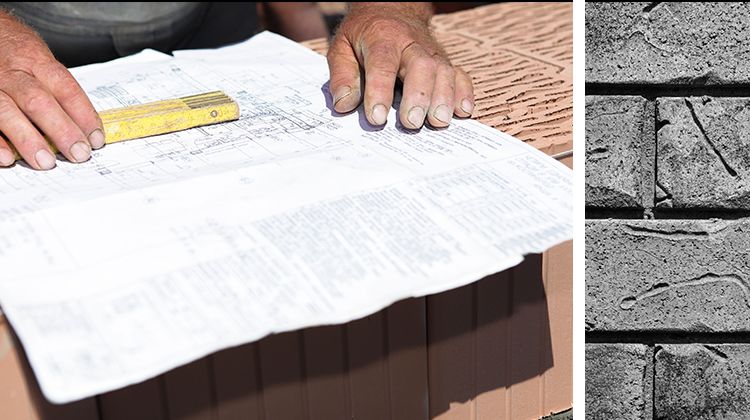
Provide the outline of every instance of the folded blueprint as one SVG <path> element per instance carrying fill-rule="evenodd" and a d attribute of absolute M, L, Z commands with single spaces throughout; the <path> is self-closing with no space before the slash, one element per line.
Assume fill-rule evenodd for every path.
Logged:
<path fill-rule="evenodd" d="M 344 116 L 333 113 L 327 89 L 328 69 L 324 58 L 284 38 L 266 32 L 242 44 L 214 50 L 176 52 L 174 57 L 148 50 L 131 57 L 72 70 L 98 110 L 223 89 L 239 103 L 242 115 L 238 121 L 106 146 L 84 164 L 61 163 L 51 172 L 36 172 L 21 164 L 0 171 L 0 305 L 22 342 L 45 396 L 53 402 L 64 403 L 139 382 L 218 350 L 256 340 L 271 333 L 324 324 L 341 323 L 371 314 L 398 300 L 452 289 L 518 264 L 526 253 L 540 252 L 572 237 L 572 173 L 567 167 L 518 140 L 472 120 L 456 121 L 447 129 L 407 130 L 400 126 L 392 110 L 386 127 L 369 127 L 361 111 Z"/>

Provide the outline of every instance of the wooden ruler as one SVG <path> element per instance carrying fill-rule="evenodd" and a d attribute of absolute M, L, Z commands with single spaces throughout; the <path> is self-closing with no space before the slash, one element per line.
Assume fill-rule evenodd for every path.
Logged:
<path fill-rule="evenodd" d="M 102 120 L 106 144 L 179 131 L 191 128 L 239 119 L 239 105 L 222 91 L 215 91 L 185 97 L 102 111 L 98 114 Z M 21 159 L 20 154 L 11 146 L 17 160 Z M 57 149 L 50 144 L 53 152 L 57 153 Z"/>

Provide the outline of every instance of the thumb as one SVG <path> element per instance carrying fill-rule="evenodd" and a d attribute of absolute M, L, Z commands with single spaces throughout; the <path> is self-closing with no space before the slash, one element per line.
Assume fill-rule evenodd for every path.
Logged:
<path fill-rule="evenodd" d="M 341 113 L 349 112 L 355 109 L 361 101 L 362 96 L 361 92 L 360 69 L 359 63 L 351 46 L 347 39 L 342 36 L 336 36 L 332 42 L 327 55 L 330 77 L 329 88 L 333 101 L 335 111 Z"/>

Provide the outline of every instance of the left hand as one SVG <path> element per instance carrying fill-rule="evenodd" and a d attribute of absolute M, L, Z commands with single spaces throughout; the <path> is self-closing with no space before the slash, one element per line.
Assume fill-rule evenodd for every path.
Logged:
<path fill-rule="evenodd" d="M 384 125 L 392 103 L 396 77 L 403 81 L 403 94 L 399 110 L 399 118 L 403 126 L 412 129 L 419 129 L 426 119 L 432 127 L 445 127 L 449 125 L 454 114 L 460 117 L 469 117 L 474 108 L 473 88 L 470 77 L 463 71 L 451 65 L 446 55 L 430 32 L 429 23 L 432 14 L 430 3 L 353 3 L 329 49 L 327 58 L 330 72 L 330 90 L 336 111 L 343 113 L 352 111 L 361 103 L 364 90 L 364 108 L 368 121 L 374 125 Z M 364 68 L 364 78 L 360 77 L 360 70 Z"/>

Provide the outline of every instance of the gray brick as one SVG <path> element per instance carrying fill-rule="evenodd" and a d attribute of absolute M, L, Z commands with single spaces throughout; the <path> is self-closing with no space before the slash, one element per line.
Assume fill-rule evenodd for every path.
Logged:
<path fill-rule="evenodd" d="M 653 185 L 654 151 L 654 106 L 642 97 L 626 96 L 586 96 L 586 205 L 593 207 L 639 208 L 653 207 L 654 189 Z"/>
<path fill-rule="evenodd" d="M 616 3 L 586 2 L 586 81 L 602 83 L 654 83 L 729 84 L 750 82 L 750 3 L 655 3 Z"/>
<path fill-rule="evenodd" d="M 597 419 L 640 419 L 651 418 L 645 414 L 650 411 L 648 401 L 648 387 L 647 383 L 650 353 L 648 346 L 637 344 L 586 344 L 586 383 L 585 387 L 586 397 L 586 418 Z"/>
<path fill-rule="evenodd" d="M 658 117 L 661 127 L 658 132 L 657 149 L 657 182 L 659 190 L 664 194 L 664 199 L 659 201 L 658 206 L 667 207 L 694 208 L 750 209 L 750 98 L 662 98 L 657 101 Z"/>
<path fill-rule="evenodd" d="M 712 345 L 690 344 L 664 345 L 661 350 L 658 349 L 655 357 L 654 408 L 657 419 L 750 419 L 750 344 L 724 344 Z"/>
<path fill-rule="evenodd" d="M 721 332 L 750 331 L 750 236 L 750 219 L 728 220 L 591 220 L 586 222 L 586 322 L 588 331 L 632 331 L 643 330 L 716 331 Z"/>

